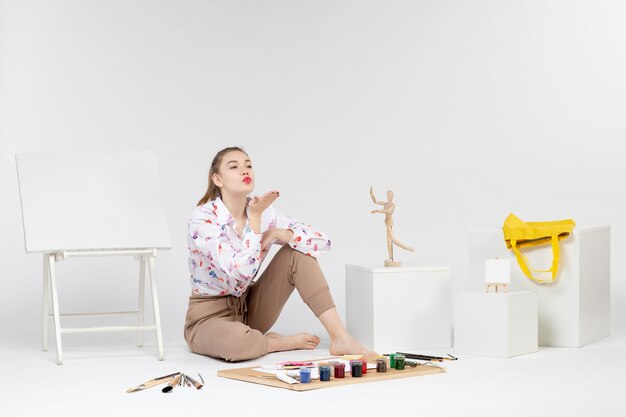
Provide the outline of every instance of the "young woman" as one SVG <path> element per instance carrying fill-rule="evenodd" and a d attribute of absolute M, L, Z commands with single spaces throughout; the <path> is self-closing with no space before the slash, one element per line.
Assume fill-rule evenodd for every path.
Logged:
<path fill-rule="evenodd" d="M 329 334 L 331 355 L 372 354 L 347 332 L 337 312 L 326 280 L 316 259 L 330 250 L 331 244 L 327 236 L 316 228 L 288 217 L 277 210 L 272 204 L 279 196 L 279 191 L 269 191 L 261 196 L 247 197 L 254 190 L 255 174 L 249 157 L 240 147 L 229 147 L 217 153 L 210 167 L 208 189 L 192 214 L 188 228 L 189 265 L 192 288 L 184 331 L 186 341 L 193 352 L 230 361 L 254 359 L 270 352 L 300 349 L 314 349 L 320 341 L 319 337 L 304 332 L 287 336 L 268 331 L 274 324 L 294 288 L 319 319 Z M 283 245 L 257 280 L 253 282 L 271 245 L 276 243 Z"/>

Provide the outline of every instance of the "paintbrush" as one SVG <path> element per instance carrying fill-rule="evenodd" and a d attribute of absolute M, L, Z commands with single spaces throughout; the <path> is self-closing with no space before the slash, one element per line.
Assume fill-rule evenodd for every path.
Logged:
<path fill-rule="evenodd" d="M 445 357 L 431 356 L 429 355 L 417 354 L 401 352 L 396 353 L 404 355 L 407 359 L 411 359 L 431 361 L 442 362 L 446 360 L 453 361 L 457 360 L 459 359 L 449 354 L 446 354 L 449 356 Z"/>
<path fill-rule="evenodd" d="M 170 381 L 167 386 L 162 389 L 162 392 L 165 393 L 171 392 L 174 388 L 176 386 L 179 384 L 182 375 L 180 373 L 177 375 L 172 379 Z"/>
<path fill-rule="evenodd" d="M 186 380 L 187 381 L 192 384 L 195 388 L 199 390 L 200 389 L 203 387 L 203 384 L 197 381 L 191 377 L 185 374 L 184 376 Z"/>
<path fill-rule="evenodd" d="M 288 384 L 294 384 L 299 382 L 299 377 L 293 376 L 295 377 L 289 376 L 283 372 L 279 372 L 275 374 L 262 375 L 258 374 L 250 374 L 249 376 L 266 379 L 277 379 Z"/>
<path fill-rule="evenodd" d="M 140 391 L 160 384 L 170 381 L 180 374 L 180 371 L 175 373 L 155 378 L 137 386 L 133 388 L 128 389 L 126 392 L 128 393 Z"/>

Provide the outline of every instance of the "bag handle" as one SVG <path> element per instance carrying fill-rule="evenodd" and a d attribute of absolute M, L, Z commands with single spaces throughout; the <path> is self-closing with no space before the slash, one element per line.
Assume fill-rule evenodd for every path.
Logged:
<path fill-rule="evenodd" d="M 551 283 L 555 281 L 559 263 L 560 251 L 558 240 L 558 235 L 552 235 L 551 239 L 553 255 L 553 260 L 551 268 L 546 270 L 537 270 L 530 267 L 528 260 L 524 254 L 522 254 L 517 246 L 517 240 L 511 238 L 510 243 L 517 259 L 519 265 L 526 276 L 539 284 Z M 534 277 L 531 271 L 536 272 L 552 272 L 552 280 L 547 280 L 539 279 Z"/>

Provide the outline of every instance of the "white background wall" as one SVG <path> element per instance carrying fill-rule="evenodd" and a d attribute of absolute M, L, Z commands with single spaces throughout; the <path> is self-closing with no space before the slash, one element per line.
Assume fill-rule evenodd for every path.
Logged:
<path fill-rule="evenodd" d="M 530 221 L 573 217 L 580 226 L 612 225 L 612 331 L 626 329 L 625 239 L 624 169 L 626 96 L 626 3 L 619 1 L 276 1 L 0 1 L 0 248 L 2 268 L 0 299 L 1 344 L 39 344 L 41 324 L 41 257 L 25 254 L 14 156 L 16 152 L 130 149 L 154 149 L 157 153 L 173 248 L 159 255 L 157 265 L 166 341 L 181 342 L 188 292 L 186 221 L 205 189 L 208 164 L 218 149 L 241 144 L 252 156 L 258 177 L 257 190 L 280 189 L 279 209 L 324 229 L 335 243 L 333 252 L 320 260 L 342 316 L 345 310 L 344 263 L 382 261 L 386 256 L 383 218 L 371 215 L 370 184 L 382 199 L 387 188 L 396 191 L 395 229 L 398 239 L 416 247 L 416 253 L 398 252 L 398 258 L 405 263 L 452 265 L 454 291 L 464 287 L 467 273 L 467 228 L 475 226 L 500 226 L 510 211 Z M 130 309 L 136 301 L 133 262 L 98 259 L 94 264 L 81 260 L 60 263 L 60 301 L 64 311 Z M 324 334 L 313 315 L 294 294 L 274 330 L 281 332 L 309 331 Z"/>

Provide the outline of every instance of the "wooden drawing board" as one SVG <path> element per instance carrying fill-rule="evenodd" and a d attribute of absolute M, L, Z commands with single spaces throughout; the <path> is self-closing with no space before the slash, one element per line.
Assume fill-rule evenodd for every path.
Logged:
<path fill-rule="evenodd" d="M 336 379 L 331 375 L 331 380 L 322 382 L 318 380 L 312 380 L 311 383 L 301 384 L 302 383 L 290 384 L 286 383 L 275 378 L 266 378 L 270 374 L 258 371 L 259 366 L 222 370 L 218 371 L 217 376 L 232 379 L 296 391 L 303 391 L 354 384 L 379 381 L 402 378 L 428 375 L 432 374 L 445 373 L 445 369 L 436 366 L 426 365 L 421 365 L 414 368 L 408 366 L 403 370 L 388 369 L 386 373 L 377 373 L 375 369 L 369 369 L 367 373 L 361 377 L 352 377 L 347 372 L 345 378 Z"/>
<path fill-rule="evenodd" d="M 16 154 L 16 158 L 27 253 L 43 253 L 64 250 L 132 249 L 154 248 L 163 249 L 171 247 L 167 221 L 161 193 L 156 153 L 152 151 L 104 151 L 100 152 L 35 153 Z"/>

